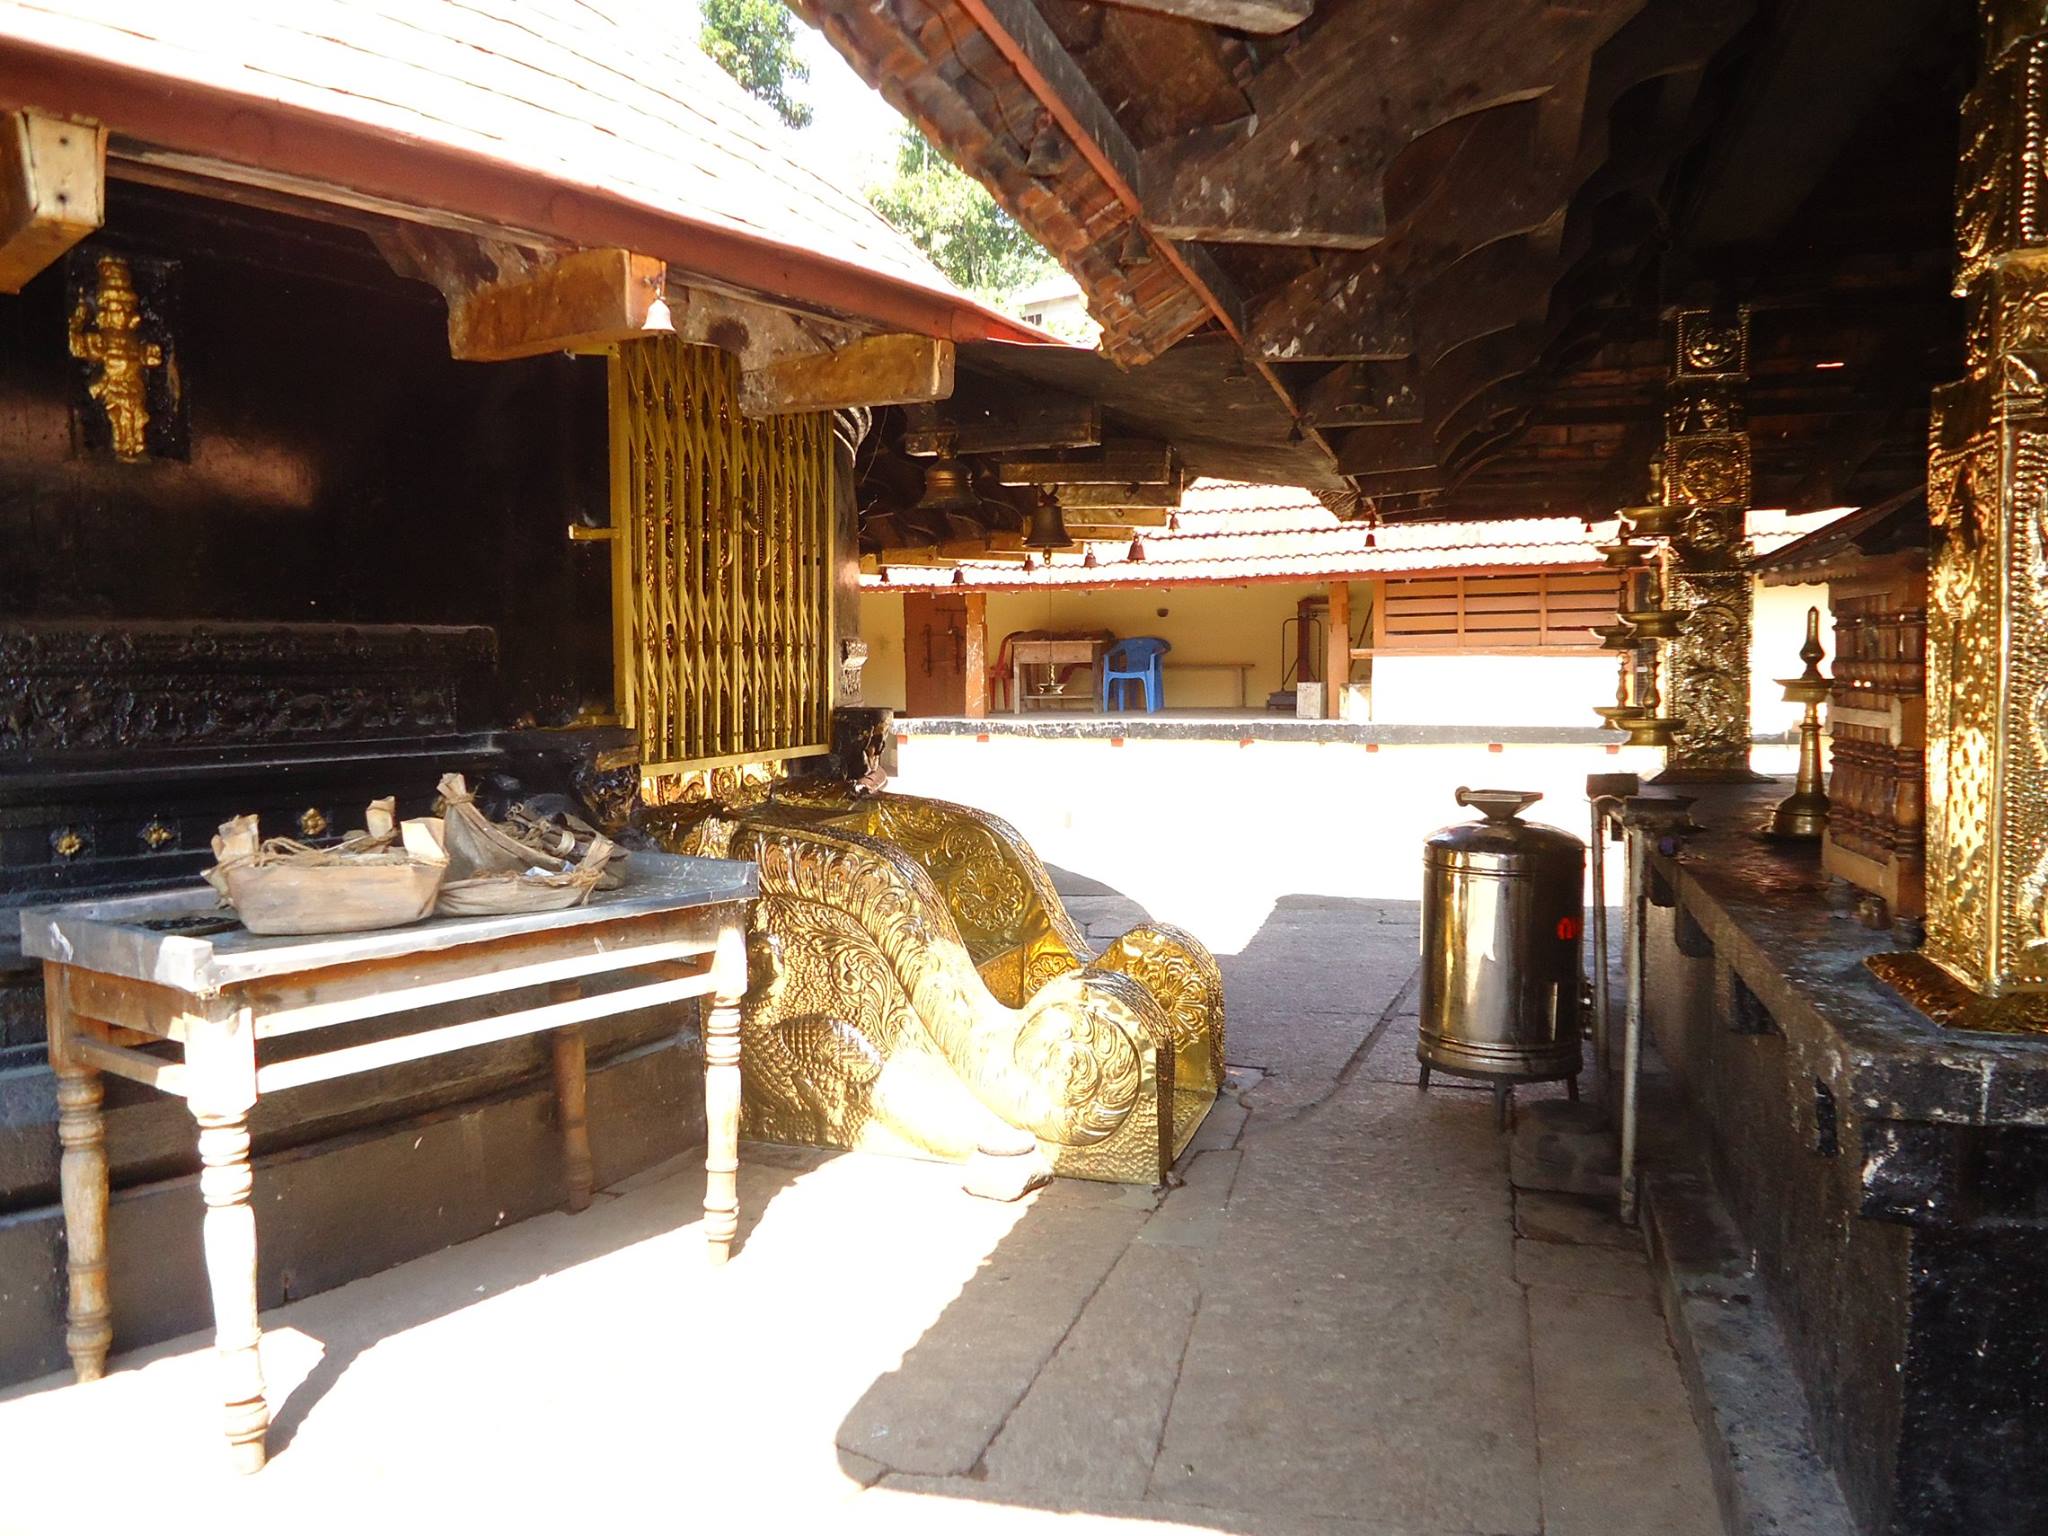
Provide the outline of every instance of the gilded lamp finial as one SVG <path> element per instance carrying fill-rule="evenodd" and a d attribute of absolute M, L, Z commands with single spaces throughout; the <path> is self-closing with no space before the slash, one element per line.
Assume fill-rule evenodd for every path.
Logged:
<path fill-rule="evenodd" d="M 118 255 L 101 255 L 97 262 L 97 284 L 90 306 L 82 300 L 71 315 L 68 339 L 72 355 L 92 365 L 95 371 L 87 392 L 106 412 L 115 456 L 126 463 L 144 458 L 149 414 L 146 403 L 148 370 L 165 362 L 162 347 L 142 339 L 140 302 L 128 264 Z"/>

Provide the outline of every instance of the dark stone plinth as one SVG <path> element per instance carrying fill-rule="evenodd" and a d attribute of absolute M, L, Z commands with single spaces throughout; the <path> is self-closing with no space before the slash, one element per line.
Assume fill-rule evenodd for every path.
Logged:
<path fill-rule="evenodd" d="M 1652 871 L 1677 904 L 1651 913 L 1647 999 L 1651 1026 L 1780 1322 L 1813 1419 L 1816 1439 L 1862 1527 L 1877 1536 L 2048 1529 L 2048 1039 L 1941 1029 L 1876 979 L 1865 957 L 1903 947 L 1898 931 L 1873 931 L 1855 921 L 1848 892 L 1819 873 L 1817 849 L 1767 843 L 1755 836 L 1783 785 L 1704 789 L 1693 815 L 1706 829 L 1675 855 L 1653 854 Z"/>

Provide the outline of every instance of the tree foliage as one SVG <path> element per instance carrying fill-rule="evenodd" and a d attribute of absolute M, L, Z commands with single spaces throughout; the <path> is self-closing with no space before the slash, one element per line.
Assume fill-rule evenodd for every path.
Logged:
<path fill-rule="evenodd" d="M 809 78 L 809 68 L 795 53 L 795 20 L 781 0 L 700 0 L 700 44 L 708 55 L 750 94 L 770 105 L 788 127 L 801 130 L 812 122 L 812 108 L 793 93 L 793 88 Z"/>
<path fill-rule="evenodd" d="M 867 191 L 871 206 L 912 241 L 961 288 L 991 300 L 1050 274 L 1056 267 L 1049 255 L 998 205 L 986 189 L 947 160 L 908 121 L 901 127 L 894 176 Z"/>

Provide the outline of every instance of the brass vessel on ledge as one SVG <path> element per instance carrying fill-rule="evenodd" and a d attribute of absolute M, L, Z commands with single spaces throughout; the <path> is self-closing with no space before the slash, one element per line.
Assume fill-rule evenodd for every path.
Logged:
<path fill-rule="evenodd" d="M 1645 505 L 1621 508 L 1618 515 L 1627 525 L 1630 537 L 1666 538 L 1674 536 L 1678 530 L 1683 507 L 1662 505 Z"/>
<path fill-rule="evenodd" d="M 1819 608 L 1809 608 L 1806 639 L 1799 653 L 1806 666 L 1800 677 L 1779 680 L 1785 701 L 1802 705 L 1799 762 L 1794 792 L 1776 807 L 1768 830 L 1771 837 L 1784 840 L 1811 841 L 1820 839 L 1827 829 L 1830 800 L 1825 792 L 1821 766 L 1820 705 L 1829 698 L 1831 685 L 1818 668 L 1824 653 L 1819 637 Z"/>
<path fill-rule="evenodd" d="M 1633 628 L 1636 639 L 1653 641 L 1675 639 L 1682 631 L 1689 616 L 1684 610 L 1653 608 L 1623 610 L 1619 617 Z"/>
<path fill-rule="evenodd" d="M 1601 639 L 1601 649 L 1608 651 L 1632 651 L 1636 642 L 1635 630 L 1628 623 L 1618 621 L 1610 626 L 1589 626 L 1589 632 Z"/>
<path fill-rule="evenodd" d="M 1624 538 L 1618 542 L 1596 546 L 1602 554 L 1606 565 L 1623 570 L 1638 568 L 1648 562 L 1654 548 L 1648 543 L 1630 541 Z"/>

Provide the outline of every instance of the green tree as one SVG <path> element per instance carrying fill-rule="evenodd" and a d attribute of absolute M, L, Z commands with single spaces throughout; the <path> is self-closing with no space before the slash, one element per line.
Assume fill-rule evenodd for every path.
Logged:
<path fill-rule="evenodd" d="M 796 130 L 806 127 L 812 122 L 812 107 L 792 93 L 792 86 L 808 80 L 810 70 L 795 52 L 795 20 L 781 0 L 700 0 L 700 43 L 706 53 L 750 94 L 770 105 L 786 125 Z"/>
<path fill-rule="evenodd" d="M 1050 256 L 999 206 L 985 188 L 954 166 L 907 121 L 899 137 L 895 172 L 888 181 L 868 188 L 869 203 L 960 287 L 990 300 L 1049 275 L 1056 267 Z"/>

